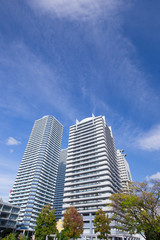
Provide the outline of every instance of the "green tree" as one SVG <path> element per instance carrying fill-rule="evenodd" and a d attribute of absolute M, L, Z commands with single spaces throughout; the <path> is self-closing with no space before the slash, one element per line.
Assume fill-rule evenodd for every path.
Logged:
<path fill-rule="evenodd" d="M 28 240 L 30 238 L 25 235 L 21 233 L 20 233 L 18 237 L 18 240 Z"/>
<path fill-rule="evenodd" d="M 6 238 L 4 237 L 6 236 L 13 232 L 13 229 L 8 228 L 6 229 L 5 229 L 1 231 L 0 232 L 0 239 L 2 238 Z"/>
<path fill-rule="evenodd" d="M 37 218 L 35 230 L 35 235 L 36 239 L 40 240 L 44 240 L 45 239 L 47 235 L 54 234 L 56 233 L 56 224 L 55 213 L 54 215 L 55 210 L 54 209 L 52 210 L 50 205 L 48 204 L 42 208 L 42 209 Z"/>
<path fill-rule="evenodd" d="M 83 218 L 81 214 L 79 213 L 75 207 L 71 207 L 69 208 L 68 208 L 64 214 L 64 220 L 63 225 L 66 237 L 75 239 L 79 237 L 83 232 Z"/>
<path fill-rule="evenodd" d="M 128 232 L 132 234 L 136 233 L 140 233 L 146 240 L 160 240 L 160 181 L 151 181 L 147 182 L 147 181 L 141 183 L 135 182 L 136 183 L 131 183 L 129 193 L 119 193 L 113 194 L 110 198 L 112 201 L 111 205 L 114 213 L 113 218 L 116 218 L 117 222 L 117 228 Z"/>
<path fill-rule="evenodd" d="M 66 236 L 66 231 L 64 229 L 60 232 L 57 232 L 56 237 L 57 240 L 67 240 L 70 238 Z"/>
<path fill-rule="evenodd" d="M 17 234 L 13 233 L 9 233 L 11 234 L 5 236 L 2 240 L 16 240 L 17 238 Z"/>
<path fill-rule="evenodd" d="M 110 234 L 110 227 L 109 225 L 111 221 L 110 220 L 103 210 L 102 209 L 98 209 L 100 210 L 97 210 L 93 223 L 95 228 L 95 233 L 99 232 L 100 234 L 98 236 L 99 239 L 108 239 L 108 234 Z"/>

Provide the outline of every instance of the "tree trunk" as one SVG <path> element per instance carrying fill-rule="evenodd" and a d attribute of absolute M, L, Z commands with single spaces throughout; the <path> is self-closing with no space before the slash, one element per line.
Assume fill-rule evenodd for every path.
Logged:
<path fill-rule="evenodd" d="M 145 236 L 146 240 L 151 240 L 150 237 L 150 233 L 149 232 L 145 232 Z"/>

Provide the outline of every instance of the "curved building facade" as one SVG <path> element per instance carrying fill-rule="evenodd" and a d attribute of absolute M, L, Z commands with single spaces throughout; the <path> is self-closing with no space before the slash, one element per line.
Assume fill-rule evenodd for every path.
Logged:
<path fill-rule="evenodd" d="M 117 149 L 117 155 L 119 170 L 122 183 L 122 187 L 124 192 L 127 192 L 129 189 L 129 182 L 132 182 L 132 179 L 130 170 L 129 165 L 125 157 L 126 157 L 126 154 L 124 154 L 124 150 L 121 150 Z"/>
<path fill-rule="evenodd" d="M 110 214 L 110 208 L 105 204 L 109 203 L 109 196 L 113 193 L 117 192 L 121 188 L 121 184 L 117 160 L 116 150 L 112 133 L 111 128 L 107 126 L 104 116 L 100 116 L 96 117 L 94 115 L 90 118 L 85 119 L 80 122 L 77 121 L 76 124 L 70 127 L 69 142 L 68 149 L 66 173 L 65 181 L 64 198 L 64 203 L 63 207 L 66 209 L 71 206 L 75 206 L 79 212 L 83 215 L 84 225 L 84 234 L 94 234 L 93 221 L 97 209 L 103 209 L 105 212 Z"/>

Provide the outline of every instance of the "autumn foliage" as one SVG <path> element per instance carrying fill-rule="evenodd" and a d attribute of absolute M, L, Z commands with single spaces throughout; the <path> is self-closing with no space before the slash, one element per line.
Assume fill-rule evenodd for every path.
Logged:
<path fill-rule="evenodd" d="M 113 218 L 116 218 L 117 222 L 117 228 L 128 232 L 132 234 L 135 233 L 139 233 L 147 240 L 160 240 L 160 181 L 154 181 L 146 182 L 146 181 L 141 183 L 135 182 L 136 183 L 131 183 L 130 187 L 130 191 L 127 193 L 119 193 L 113 194 L 110 198 L 112 201 L 111 207 L 113 208 L 114 214 Z"/>
<path fill-rule="evenodd" d="M 66 237 L 75 239 L 79 237 L 83 232 L 83 218 L 81 214 L 79 213 L 75 207 L 72 207 L 68 208 L 64 214 L 64 220 L 63 225 L 65 232 Z"/>

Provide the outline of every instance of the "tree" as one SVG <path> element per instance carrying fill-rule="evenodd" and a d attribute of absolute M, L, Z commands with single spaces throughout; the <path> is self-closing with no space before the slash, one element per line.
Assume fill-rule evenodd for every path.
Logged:
<path fill-rule="evenodd" d="M 81 214 L 79 213 L 75 207 L 71 207 L 69 208 L 68 208 L 64 214 L 64 220 L 63 225 L 66 237 L 75 239 L 79 237 L 83 232 L 83 218 Z"/>
<path fill-rule="evenodd" d="M 119 193 L 113 194 L 110 198 L 112 201 L 111 205 L 114 213 L 113 218 L 116 218 L 117 222 L 117 228 L 126 231 L 130 233 L 130 234 L 139 233 L 147 240 L 160 240 L 160 181 L 156 180 L 152 180 L 148 182 L 146 181 L 141 183 L 135 182 L 130 184 L 130 189 L 128 193 Z"/>
<path fill-rule="evenodd" d="M 55 213 L 54 215 L 55 210 L 54 209 L 52 210 L 50 205 L 48 204 L 42 208 L 42 209 L 37 218 L 36 224 L 37 224 L 35 228 L 35 235 L 36 239 L 40 240 L 44 240 L 46 237 L 48 235 L 56 233 L 56 224 Z"/>
<path fill-rule="evenodd" d="M 110 220 L 103 210 L 102 209 L 98 209 L 100 210 L 97 210 L 93 223 L 94 223 L 95 231 L 94 229 L 95 233 L 99 232 L 100 234 L 99 233 L 98 238 L 103 239 L 108 239 L 108 234 L 110 234 L 110 227 L 109 225 L 111 221 Z"/>
<path fill-rule="evenodd" d="M 8 234 L 10 235 L 5 236 L 2 240 L 16 240 L 17 238 L 17 234 L 13 233 Z"/>
<path fill-rule="evenodd" d="M 0 239 L 3 238 L 4 238 L 8 235 L 13 232 L 13 229 L 12 229 L 9 228 L 5 229 L 1 231 L 0 232 Z"/>
<path fill-rule="evenodd" d="M 25 235 L 21 233 L 20 233 L 18 237 L 18 240 L 28 240 L 30 238 Z"/>
<path fill-rule="evenodd" d="M 64 229 L 60 232 L 57 232 L 56 237 L 57 240 L 67 240 L 70 238 L 66 236 L 66 231 Z"/>

